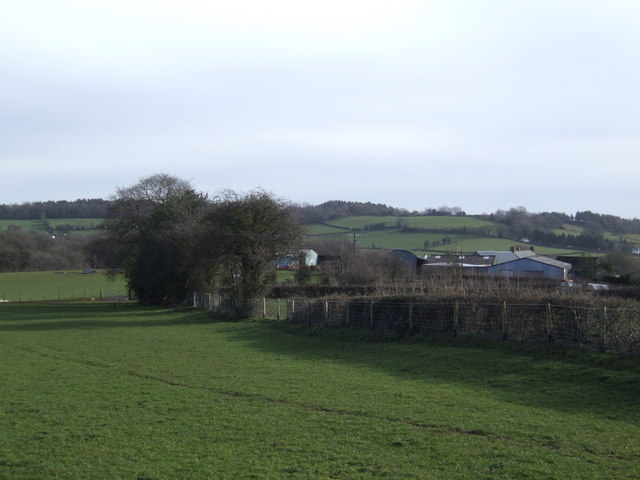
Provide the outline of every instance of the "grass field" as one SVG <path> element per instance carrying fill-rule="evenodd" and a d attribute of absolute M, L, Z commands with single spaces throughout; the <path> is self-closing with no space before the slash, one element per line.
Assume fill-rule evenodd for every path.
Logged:
<path fill-rule="evenodd" d="M 349 231 L 342 228 L 334 227 L 322 224 L 312 224 L 310 225 L 305 225 L 306 234 L 311 236 L 320 235 L 345 234 L 349 234 Z"/>
<path fill-rule="evenodd" d="M 499 250 L 507 251 L 514 245 L 523 243 L 511 239 L 492 237 L 475 237 L 470 235 L 458 234 L 426 233 L 406 233 L 394 228 L 380 230 L 369 230 L 357 234 L 358 247 L 365 249 L 374 248 L 388 249 L 399 248 L 410 250 L 420 257 L 425 254 L 457 252 L 470 253 L 480 250 Z M 543 255 L 577 254 L 581 251 L 552 247 L 535 246 L 536 253 Z M 340 233 L 339 235 L 351 240 L 351 234 Z M 425 240 L 431 244 L 425 252 L 424 247 Z M 443 237 L 448 237 L 449 243 L 442 243 Z M 439 243 L 435 246 L 431 246 L 434 241 Z M 325 240 L 331 236 L 323 236 Z"/>
<path fill-rule="evenodd" d="M 120 276 L 113 281 L 100 272 L 92 274 L 83 274 L 79 271 L 59 271 L 55 272 L 34 272 L 0 273 L 0 299 L 13 302 L 20 301 L 67 300 L 85 298 L 100 298 L 101 292 L 104 297 L 121 296 L 126 295 L 127 291 L 124 279 Z"/>
<path fill-rule="evenodd" d="M 8 220 L 0 219 L 0 231 L 6 231 L 10 226 L 14 226 L 19 227 L 20 230 L 24 232 L 36 231 L 44 233 L 46 231 L 43 224 L 41 220 L 37 219 L 31 220 Z"/>
<path fill-rule="evenodd" d="M 640 368 L 638 359 L 510 343 L 372 342 L 345 331 L 316 331 L 272 321 L 215 322 L 206 312 L 142 308 L 132 304 L 58 304 L 0 304 L 0 478 L 5 479 L 380 479 L 630 479 L 640 477 Z"/>
<path fill-rule="evenodd" d="M 387 230 L 364 232 L 358 236 L 358 245 L 362 248 L 381 248 L 386 249 L 401 248 L 413 251 L 420 255 L 424 247 L 424 242 L 427 241 L 431 242 L 436 241 L 441 242 L 445 235 L 434 233 L 404 233 L 396 229 L 389 229 Z M 469 236 L 459 234 L 455 235 L 448 235 L 452 242 L 469 238 Z M 450 249 L 447 245 L 436 247 L 439 248 Z"/>
<path fill-rule="evenodd" d="M 93 228 L 103 223 L 105 219 L 95 218 L 66 218 L 64 219 L 48 219 L 49 223 L 53 229 L 61 225 L 70 225 L 78 229 L 67 232 L 74 235 L 83 234 L 95 234 L 101 231 Z M 48 233 L 42 220 L 38 219 L 28 220 L 10 220 L 0 219 L 0 231 L 6 231 L 11 226 L 18 226 L 22 232 L 29 232 L 33 231 L 41 233 Z"/>
<path fill-rule="evenodd" d="M 497 225 L 493 222 L 466 216 L 423 216 L 407 217 L 385 216 L 352 216 L 329 221 L 328 224 L 344 228 L 361 229 L 374 224 L 384 223 L 386 227 L 395 227 L 400 219 L 410 227 L 437 229 L 448 229 L 475 228 L 493 228 Z"/>

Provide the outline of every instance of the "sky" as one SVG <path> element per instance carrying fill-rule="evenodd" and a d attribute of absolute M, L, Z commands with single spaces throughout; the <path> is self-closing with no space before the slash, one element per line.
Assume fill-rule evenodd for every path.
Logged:
<path fill-rule="evenodd" d="M 449 205 L 475 215 L 520 206 L 531 212 L 557 211 L 569 214 L 585 210 L 631 218 L 640 217 L 640 204 L 636 199 L 640 168 L 640 2 L 633 0 L 274 0 L 8 0 L 0 4 L 0 204 L 107 197 L 145 177 L 162 172 L 190 181 L 196 190 L 211 194 L 230 189 L 242 193 L 260 188 L 294 203 L 317 204 L 330 200 L 373 202 L 416 211 Z"/>

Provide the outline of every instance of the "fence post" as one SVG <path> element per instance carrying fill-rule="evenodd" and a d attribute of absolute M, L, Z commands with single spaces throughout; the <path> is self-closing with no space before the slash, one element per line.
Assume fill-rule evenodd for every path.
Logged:
<path fill-rule="evenodd" d="M 328 301 L 325 301 L 324 304 L 324 326 L 327 326 L 328 324 L 329 309 L 328 305 Z"/>
<path fill-rule="evenodd" d="M 607 338 L 606 332 L 607 310 L 607 306 L 603 306 L 600 315 L 600 351 L 605 353 L 606 349 Z"/>
<path fill-rule="evenodd" d="M 278 297 L 276 300 L 276 320 L 280 321 L 280 300 Z"/>
<path fill-rule="evenodd" d="M 501 307 L 501 336 L 503 340 L 507 337 L 506 331 L 507 313 L 507 305 L 506 301 L 503 301 Z"/>
<path fill-rule="evenodd" d="M 374 325 L 373 312 L 374 308 L 373 301 L 370 301 L 369 307 L 370 325 L 370 330 L 372 330 L 374 329 Z"/>
<path fill-rule="evenodd" d="M 346 323 L 347 327 L 350 327 L 350 303 L 347 299 L 346 304 Z"/>
<path fill-rule="evenodd" d="M 409 333 L 410 335 L 413 331 L 413 320 L 412 322 L 413 316 L 413 303 L 410 303 L 409 306 Z"/>
<path fill-rule="evenodd" d="M 550 344 L 553 340 L 552 333 L 552 311 L 551 304 L 552 303 L 548 302 L 546 308 L 546 326 L 547 340 Z"/>
<path fill-rule="evenodd" d="M 266 301 L 266 297 L 263 297 L 263 305 L 262 318 L 265 319 L 267 315 Z"/>
<path fill-rule="evenodd" d="M 194 308 L 197 307 L 197 299 L 196 295 L 197 295 L 195 291 L 193 293 L 193 306 Z"/>
<path fill-rule="evenodd" d="M 459 301 L 455 300 L 453 307 L 453 336 L 455 337 L 457 336 L 457 332 L 459 319 Z"/>

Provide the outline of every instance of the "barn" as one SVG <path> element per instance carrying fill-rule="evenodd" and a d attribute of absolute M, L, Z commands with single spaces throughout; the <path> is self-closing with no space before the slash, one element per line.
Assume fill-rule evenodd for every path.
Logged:
<path fill-rule="evenodd" d="M 476 252 L 477 255 L 494 257 L 493 263 L 487 267 L 487 273 L 493 275 L 497 275 L 509 277 L 536 277 L 561 280 L 564 280 L 569 278 L 572 267 L 570 263 L 557 260 L 537 254 L 531 249 L 521 250 L 514 246 L 510 251 L 480 251 Z"/>
<path fill-rule="evenodd" d="M 424 262 L 424 259 L 419 258 L 412 252 L 408 250 L 404 249 L 393 249 L 388 251 L 388 254 L 393 257 L 399 259 L 407 265 L 413 272 L 418 273 L 420 269 Z"/>

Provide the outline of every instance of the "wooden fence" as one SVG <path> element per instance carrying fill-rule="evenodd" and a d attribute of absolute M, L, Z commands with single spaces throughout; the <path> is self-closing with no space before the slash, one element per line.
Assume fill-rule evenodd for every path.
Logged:
<path fill-rule="evenodd" d="M 282 320 L 301 325 L 331 328 L 348 328 L 371 331 L 382 331 L 411 336 L 475 336 L 522 341 L 532 341 L 584 347 L 605 352 L 630 353 L 640 353 L 640 309 L 596 307 L 544 304 L 523 304 L 460 302 L 407 303 L 384 300 L 359 301 L 337 301 L 278 299 L 259 299 L 254 306 L 253 317 Z M 234 315 L 233 304 L 222 297 L 206 294 L 195 294 L 193 306 L 201 306 L 230 316 Z"/>

